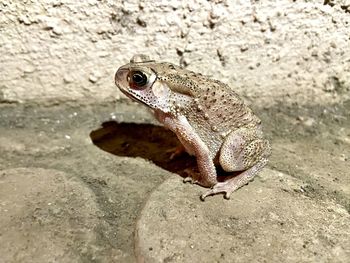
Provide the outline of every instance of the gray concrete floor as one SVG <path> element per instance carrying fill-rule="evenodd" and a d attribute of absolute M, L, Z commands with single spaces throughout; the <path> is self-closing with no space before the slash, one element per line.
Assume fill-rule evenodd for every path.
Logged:
<path fill-rule="evenodd" d="M 253 182 L 234 193 L 229 201 L 220 195 L 208 198 L 202 203 L 198 196 L 205 190 L 198 185 L 182 184 L 183 169 L 196 164 L 194 159 L 185 155 L 170 161 L 168 149 L 178 145 L 174 135 L 156 124 L 149 113 L 142 107 L 133 103 L 119 102 L 115 104 L 82 106 L 62 105 L 47 107 L 35 105 L 0 105 L 0 262 L 226 262 L 350 262 L 350 125 L 349 120 L 350 102 L 327 107 L 306 107 L 277 105 L 268 109 L 255 109 L 265 125 L 265 130 L 272 143 L 273 153 L 269 165 Z"/>

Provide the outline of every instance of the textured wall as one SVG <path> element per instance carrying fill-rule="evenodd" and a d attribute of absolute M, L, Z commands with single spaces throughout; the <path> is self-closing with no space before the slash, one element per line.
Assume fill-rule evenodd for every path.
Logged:
<path fill-rule="evenodd" d="M 2 0 L 0 4 L 0 46 L 1 50 L 0 101 L 5 102 L 22 101 L 57 102 L 74 99 L 80 103 L 117 99 L 120 95 L 114 85 L 113 79 L 116 68 L 127 62 L 134 53 L 148 53 L 152 58 L 170 61 L 214 77 L 228 83 L 246 98 L 259 104 L 270 104 L 280 100 L 299 103 L 312 102 L 319 103 L 339 101 L 349 98 L 350 88 L 350 1 L 304 1 L 219 1 L 194 0 L 188 1 L 153 1 L 131 0 L 127 1 L 89 0 L 16 1 Z"/>

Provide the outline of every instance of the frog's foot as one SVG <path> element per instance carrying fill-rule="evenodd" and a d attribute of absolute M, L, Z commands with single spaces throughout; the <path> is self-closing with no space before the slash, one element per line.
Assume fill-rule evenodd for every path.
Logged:
<path fill-rule="evenodd" d="M 185 169 L 184 171 L 188 176 L 183 179 L 184 184 L 185 183 L 200 184 L 201 177 L 199 173 L 199 172 L 196 171 L 190 168 Z"/>
<path fill-rule="evenodd" d="M 180 156 L 185 152 L 186 152 L 185 148 L 181 145 L 177 146 L 173 148 L 171 148 L 167 150 L 166 149 L 166 153 L 170 154 L 170 155 L 169 159 L 172 160 L 178 157 L 179 156 Z"/>
<path fill-rule="evenodd" d="M 212 188 L 200 196 L 200 198 L 203 202 L 207 196 L 216 195 L 214 194 L 224 193 L 224 198 L 229 200 L 231 193 L 237 188 L 233 186 L 232 185 L 229 180 L 225 182 L 220 182 L 213 186 L 213 188 Z"/>
<path fill-rule="evenodd" d="M 187 178 L 186 176 L 183 180 L 184 184 L 185 183 L 197 184 L 198 182 L 198 181 L 189 176 Z"/>
<path fill-rule="evenodd" d="M 262 159 L 262 160 L 252 167 L 244 171 L 240 174 L 236 176 L 228 178 L 227 180 L 223 182 L 219 182 L 212 187 L 213 188 L 200 196 L 201 200 L 204 201 L 207 196 L 214 195 L 220 193 L 224 193 L 224 197 L 225 199 L 229 199 L 231 194 L 236 190 L 244 185 L 249 183 L 260 170 L 266 165 L 267 161 L 267 159 Z"/>
<path fill-rule="evenodd" d="M 215 184 L 205 179 L 196 169 L 187 168 L 186 170 L 185 168 L 185 172 L 188 176 L 183 179 L 183 182 L 186 183 L 190 183 L 200 185 L 204 187 L 211 187 Z"/>

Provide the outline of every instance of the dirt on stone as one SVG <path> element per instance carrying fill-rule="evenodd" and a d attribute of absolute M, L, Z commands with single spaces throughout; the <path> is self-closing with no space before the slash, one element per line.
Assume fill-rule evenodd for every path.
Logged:
<path fill-rule="evenodd" d="M 348 262 L 350 255 L 350 172 L 350 100 L 338 105 L 308 107 L 279 105 L 272 108 L 258 108 L 254 109 L 262 119 L 267 137 L 271 140 L 273 152 L 269 165 L 255 180 L 232 195 L 231 200 L 226 200 L 220 195 L 209 198 L 206 202 L 200 202 L 199 195 L 205 190 L 199 186 L 180 183 L 184 168 L 195 164 L 195 160 L 187 155 L 169 161 L 169 150 L 179 143 L 174 135 L 157 124 L 145 108 L 126 101 L 121 101 L 116 104 L 75 106 L 63 105 L 47 107 L 31 104 L 3 104 L 0 108 L 0 244 L 0 262 L 132 262 L 145 260 L 149 262 L 184 262 L 188 259 L 204 262 L 232 262 L 232 256 L 239 262 L 250 261 L 287 262 Z"/>
<path fill-rule="evenodd" d="M 0 262 L 278 262 L 350 262 L 350 15 L 349 0 L 301 1 L 133 1 L 17 1 L 3 0 L 0 4 L 0 66 Z M 201 202 L 198 196 L 206 190 L 199 186 L 181 183 L 185 168 L 195 166 L 195 159 L 185 154 L 170 160 L 171 150 L 178 145 L 176 136 L 156 122 L 146 108 L 125 99 L 115 86 L 113 77 L 117 69 L 137 53 L 146 54 L 158 61 L 168 61 L 227 83 L 250 105 L 262 120 L 265 132 L 272 145 L 272 154 L 269 164 L 252 182 L 233 193 L 229 201 L 218 195 Z"/>

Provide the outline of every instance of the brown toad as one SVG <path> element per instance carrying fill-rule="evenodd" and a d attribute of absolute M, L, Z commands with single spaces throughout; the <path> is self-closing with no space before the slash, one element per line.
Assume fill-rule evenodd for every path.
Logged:
<path fill-rule="evenodd" d="M 270 144 L 263 136 L 260 119 L 244 103 L 235 92 L 225 84 L 169 63 L 161 62 L 156 62 L 143 55 L 135 55 L 129 63 L 119 68 L 115 76 L 115 83 L 124 94 L 137 101 L 146 105 L 153 110 L 155 117 L 168 128 L 175 133 L 187 152 L 197 158 L 198 172 L 191 172 L 190 181 L 212 189 L 200 196 L 203 201 L 210 194 L 225 193 L 225 198 L 229 198 L 231 193 L 251 180 L 267 163 L 270 152 Z M 218 182 L 217 177 L 216 166 L 220 166 L 226 172 L 234 172 L 241 171 L 238 175 L 229 177 L 223 182 Z"/>

